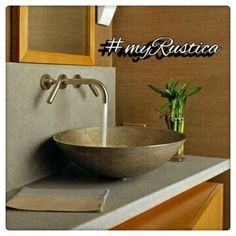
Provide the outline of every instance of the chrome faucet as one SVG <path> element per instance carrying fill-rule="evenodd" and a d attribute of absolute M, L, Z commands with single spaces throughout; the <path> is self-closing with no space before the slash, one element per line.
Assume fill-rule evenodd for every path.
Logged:
<path fill-rule="evenodd" d="M 47 90 L 51 88 L 54 84 L 54 86 L 47 100 L 47 101 L 50 105 L 54 100 L 59 90 L 60 89 L 64 89 L 69 85 L 73 85 L 74 88 L 79 88 L 80 86 L 85 84 L 89 86 L 93 93 L 96 97 L 100 94 L 99 93 L 96 87 L 98 87 L 102 95 L 103 99 L 103 103 L 108 103 L 108 92 L 104 84 L 100 81 L 99 80 L 86 78 L 87 79 L 82 79 L 80 75 L 76 74 L 71 79 L 67 78 L 67 76 L 63 74 L 59 75 L 58 79 L 57 80 L 53 79 L 50 75 L 46 74 L 44 74 L 41 78 L 40 85 L 43 90 Z"/>

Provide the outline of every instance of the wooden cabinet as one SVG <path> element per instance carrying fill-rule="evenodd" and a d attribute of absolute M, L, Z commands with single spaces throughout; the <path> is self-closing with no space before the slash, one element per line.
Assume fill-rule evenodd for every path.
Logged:
<path fill-rule="evenodd" d="M 12 35 L 8 32 L 8 42 L 11 36 L 11 61 L 18 62 L 43 63 L 56 64 L 95 65 L 95 6 L 28 6 L 15 6 L 8 10 L 8 14 L 11 14 L 11 18 L 8 16 L 8 25 L 10 20 Z M 10 25 L 6 28 L 9 29 Z M 7 58 L 9 61 L 9 56 Z"/>
<path fill-rule="evenodd" d="M 223 184 L 221 184 L 210 182 L 205 182 L 159 205 L 146 212 L 143 213 L 113 228 L 112 230 L 184 230 L 219 230 L 223 229 Z"/>

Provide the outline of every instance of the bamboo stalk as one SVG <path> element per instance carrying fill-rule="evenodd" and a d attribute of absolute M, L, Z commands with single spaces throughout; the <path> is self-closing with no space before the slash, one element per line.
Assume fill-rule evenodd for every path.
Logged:
<path fill-rule="evenodd" d="M 182 122 L 181 118 L 178 118 L 178 127 L 177 131 L 180 132 L 181 132 L 181 128 Z"/>
<path fill-rule="evenodd" d="M 184 133 L 184 118 L 182 118 L 182 124 L 181 129 L 181 133 Z"/>
<path fill-rule="evenodd" d="M 173 129 L 174 131 L 178 131 L 178 122 L 177 118 L 174 118 L 174 124 Z"/>
<path fill-rule="evenodd" d="M 182 133 L 184 133 L 184 118 L 182 118 L 184 117 L 180 118 L 179 122 L 180 120 L 180 123 L 179 132 Z M 184 154 L 184 145 L 183 143 L 179 149 L 177 154 L 181 156 Z"/>

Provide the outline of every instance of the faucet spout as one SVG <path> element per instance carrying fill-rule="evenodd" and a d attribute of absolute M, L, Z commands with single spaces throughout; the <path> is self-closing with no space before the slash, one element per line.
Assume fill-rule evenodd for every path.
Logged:
<path fill-rule="evenodd" d="M 43 75 L 41 78 L 41 88 L 45 90 L 50 89 L 50 88 L 53 84 L 54 86 L 47 100 L 48 104 L 52 104 L 59 90 L 59 89 L 63 89 L 67 87 L 67 85 L 73 85 L 74 88 L 79 88 L 80 86 L 85 84 L 89 86 L 93 93 L 96 97 L 99 95 L 98 91 L 96 87 L 99 89 L 102 96 L 102 99 L 103 103 L 108 103 L 108 101 L 109 97 L 108 92 L 105 86 L 101 81 L 94 79 L 87 78 L 85 79 L 81 79 L 80 75 L 76 75 L 71 79 L 67 78 L 66 75 L 60 75 L 57 80 L 52 79 L 49 75 Z"/>
<path fill-rule="evenodd" d="M 64 82 L 67 84 L 71 84 L 75 86 L 78 86 L 86 84 L 93 88 L 94 88 L 95 85 L 98 89 L 99 89 L 102 96 L 102 99 L 103 103 L 108 103 L 108 101 L 109 97 L 108 92 L 104 84 L 100 81 L 99 80 L 86 78 L 87 79 L 68 79 Z M 95 96 L 98 96 L 98 91 L 96 89 L 92 89 L 92 92 L 93 90 Z M 93 84 L 94 86 L 92 86 Z"/>

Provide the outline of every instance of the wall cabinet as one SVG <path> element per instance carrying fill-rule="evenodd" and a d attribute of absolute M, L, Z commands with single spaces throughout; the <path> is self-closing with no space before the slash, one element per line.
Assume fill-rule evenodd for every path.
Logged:
<path fill-rule="evenodd" d="M 28 6 L 20 6 L 18 7 L 12 7 L 12 61 L 19 62 L 44 63 L 64 64 L 95 65 L 95 6 Z"/>
<path fill-rule="evenodd" d="M 205 182 L 169 200 L 155 207 L 148 211 L 141 214 L 113 228 L 113 230 L 219 230 L 223 229 L 223 184 L 221 184 L 210 182 Z"/>

